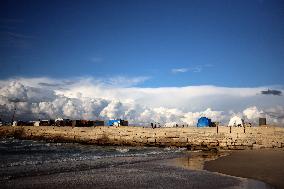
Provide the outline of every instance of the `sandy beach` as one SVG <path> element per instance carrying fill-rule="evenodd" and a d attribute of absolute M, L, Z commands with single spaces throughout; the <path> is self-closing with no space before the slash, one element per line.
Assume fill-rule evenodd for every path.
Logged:
<path fill-rule="evenodd" d="M 219 158 L 215 160 L 206 162 L 204 168 L 207 170 L 211 171 L 239 177 L 249 178 L 256 179 L 268 183 L 277 188 L 284 188 L 284 149 L 261 149 L 259 150 L 252 150 L 236 151 L 232 151 L 230 155 Z"/>

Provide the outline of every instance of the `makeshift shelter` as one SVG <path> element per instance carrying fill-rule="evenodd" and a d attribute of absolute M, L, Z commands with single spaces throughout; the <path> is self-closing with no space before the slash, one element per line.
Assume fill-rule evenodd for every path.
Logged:
<path fill-rule="evenodd" d="M 198 119 L 197 127 L 208 127 L 212 124 L 211 119 L 210 119 L 206 117 L 202 117 Z"/>
<path fill-rule="evenodd" d="M 126 120 L 116 119 L 118 120 L 109 120 L 108 122 L 108 126 L 128 126 L 128 121 Z"/>
<path fill-rule="evenodd" d="M 233 116 L 230 120 L 228 126 L 244 126 L 244 120 L 237 116 Z"/>

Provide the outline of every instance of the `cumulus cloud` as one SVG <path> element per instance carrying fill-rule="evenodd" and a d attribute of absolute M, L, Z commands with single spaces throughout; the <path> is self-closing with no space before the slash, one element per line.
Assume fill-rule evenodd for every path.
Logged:
<path fill-rule="evenodd" d="M 282 125 L 284 125 L 284 107 L 282 106 L 278 106 L 267 108 L 263 110 L 258 108 L 255 106 L 247 108 L 243 112 L 243 114 L 245 117 L 246 118 L 252 122 L 257 123 L 258 119 L 258 118 L 263 117 L 267 119 L 268 123 Z"/>
<path fill-rule="evenodd" d="M 266 89 L 264 87 L 248 88 L 233 88 L 210 86 L 165 87 L 159 88 L 148 88 L 134 87 L 139 82 L 143 82 L 141 78 L 115 78 L 120 82 L 109 82 L 116 79 L 112 78 L 105 81 L 101 79 L 89 78 L 80 78 L 59 80 L 48 78 L 14 78 L 0 81 L 0 114 L 2 119 L 7 120 L 11 120 L 12 114 L 16 107 L 16 119 L 28 120 L 33 119 L 45 119 L 61 117 L 75 119 L 105 119 L 103 120 L 118 118 L 127 119 L 130 123 L 140 125 L 148 125 L 152 122 L 157 122 L 169 125 L 181 124 L 196 125 L 197 119 L 202 116 L 208 117 L 215 121 L 219 121 L 223 124 L 227 124 L 231 116 L 235 115 L 239 115 L 252 122 L 256 122 L 259 117 L 267 117 L 269 123 L 278 124 L 284 124 L 284 101 L 283 96 L 259 95 L 259 91 Z M 129 81 L 127 85 L 123 86 L 117 83 Z"/>
<path fill-rule="evenodd" d="M 254 120 L 260 117 L 265 117 L 265 115 L 263 111 L 261 110 L 257 110 L 259 109 L 255 106 L 251 107 L 250 107 L 246 109 L 243 111 L 243 115 L 244 115 L 250 120 Z"/>

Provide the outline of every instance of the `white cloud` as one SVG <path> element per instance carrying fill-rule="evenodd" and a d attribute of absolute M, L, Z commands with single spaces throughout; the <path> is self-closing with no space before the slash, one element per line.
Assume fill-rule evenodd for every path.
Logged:
<path fill-rule="evenodd" d="M 175 74 L 178 73 L 184 73 L 188 71 L 188 69 L 186 68 L 175 68 L 171 70 L 173 74 L 174 72 Z"/>
<path fill-rule="evenodd" d="M 265 117 L 265 115 L 263 111 L 261 110 L 257 110 L 259 109 L 255 106 L 251 106 L 253 107 L 250 107 L 244 110 L 243 113 L 248 119 L 253 120 L 258 119 L 260 117 Z"/>
<path fill-rule="evenodd" d="M 202 72 L 204 68 L 209 68 L 213 66 L 212 64 L 202 64 L 204 65 L 200 65 L 184 68 L 175 68 L 171 70 L 173 74 L 179 73 L 192 72 L 197 73 Z"/>
<path fill-rule="evenodd" d="M 0 112 L 3 119 L 10 120 L 15 106 L 16 108 L 16 119 L 38 119 L 62 117 L 77 119 L 103 119 L 120 118 L 127 119 L 132 123 L 149 125 L 150 122 L 173 123 L 195 125 L 198 118 L 202 116 L 208 116 L 214 121 L 220 121 L 225 125 L 231 116 L 236 114 L 242 116 L 248 120 L 254 122 L 261 116 L 266 116 L 270 123 L 284 124 L 284 96 L 261 95 L 260 91 L 267 89 L 267 86 L 250 88 L 235 88 L 211 86 L 164 87 L 156 88 L 150 88 L 132 87 L 146 79 L 142 77 L 134 78 L 117 77 L 106 80 L 84 77 L 79 78 L 59 80 L 48 78 L 17 78 L 0 81 Z M 279 87 L 275 88 L 283 92 L 283 88 Z"/>
<path fill-rule="evenodd" d="M 138 84 L 142 83 L 149 79 L 149 77 L 140 77 L 128 78 L 121 76 L 115 76 L 117 77 L 112 77 L 108 79 L 103 80 L 105 81 L 100 81 L 103 83 L 107 85 L 110 85 L 112 87 L 116 86 L 119 87 L 127 87 L 134 86 Z"/>
<path fill-rule="evenodd" d="M 197 73 L 201 72 L 203 69 L 203 67 L 201 66 L 197 66 L 195 67 L 190 69 L 190 71 Z"/>

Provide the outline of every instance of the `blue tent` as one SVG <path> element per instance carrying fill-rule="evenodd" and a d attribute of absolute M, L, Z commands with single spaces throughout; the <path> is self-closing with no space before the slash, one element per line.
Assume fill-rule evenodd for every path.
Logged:
<path fill-rule="evenodd" d="M 108 122 L 108 126 L 113 126 L 118 125 L 116 126 L 120 125 L 120 120 L 119 119 L 117 120 L 109 120 Z"/>
<path fill-rule="evenodd" d="M 210 119 L 206 117 L 202 117 L 198 119 L 197 127 L 209 127 L 211 124 L 211 119 Z"/>

